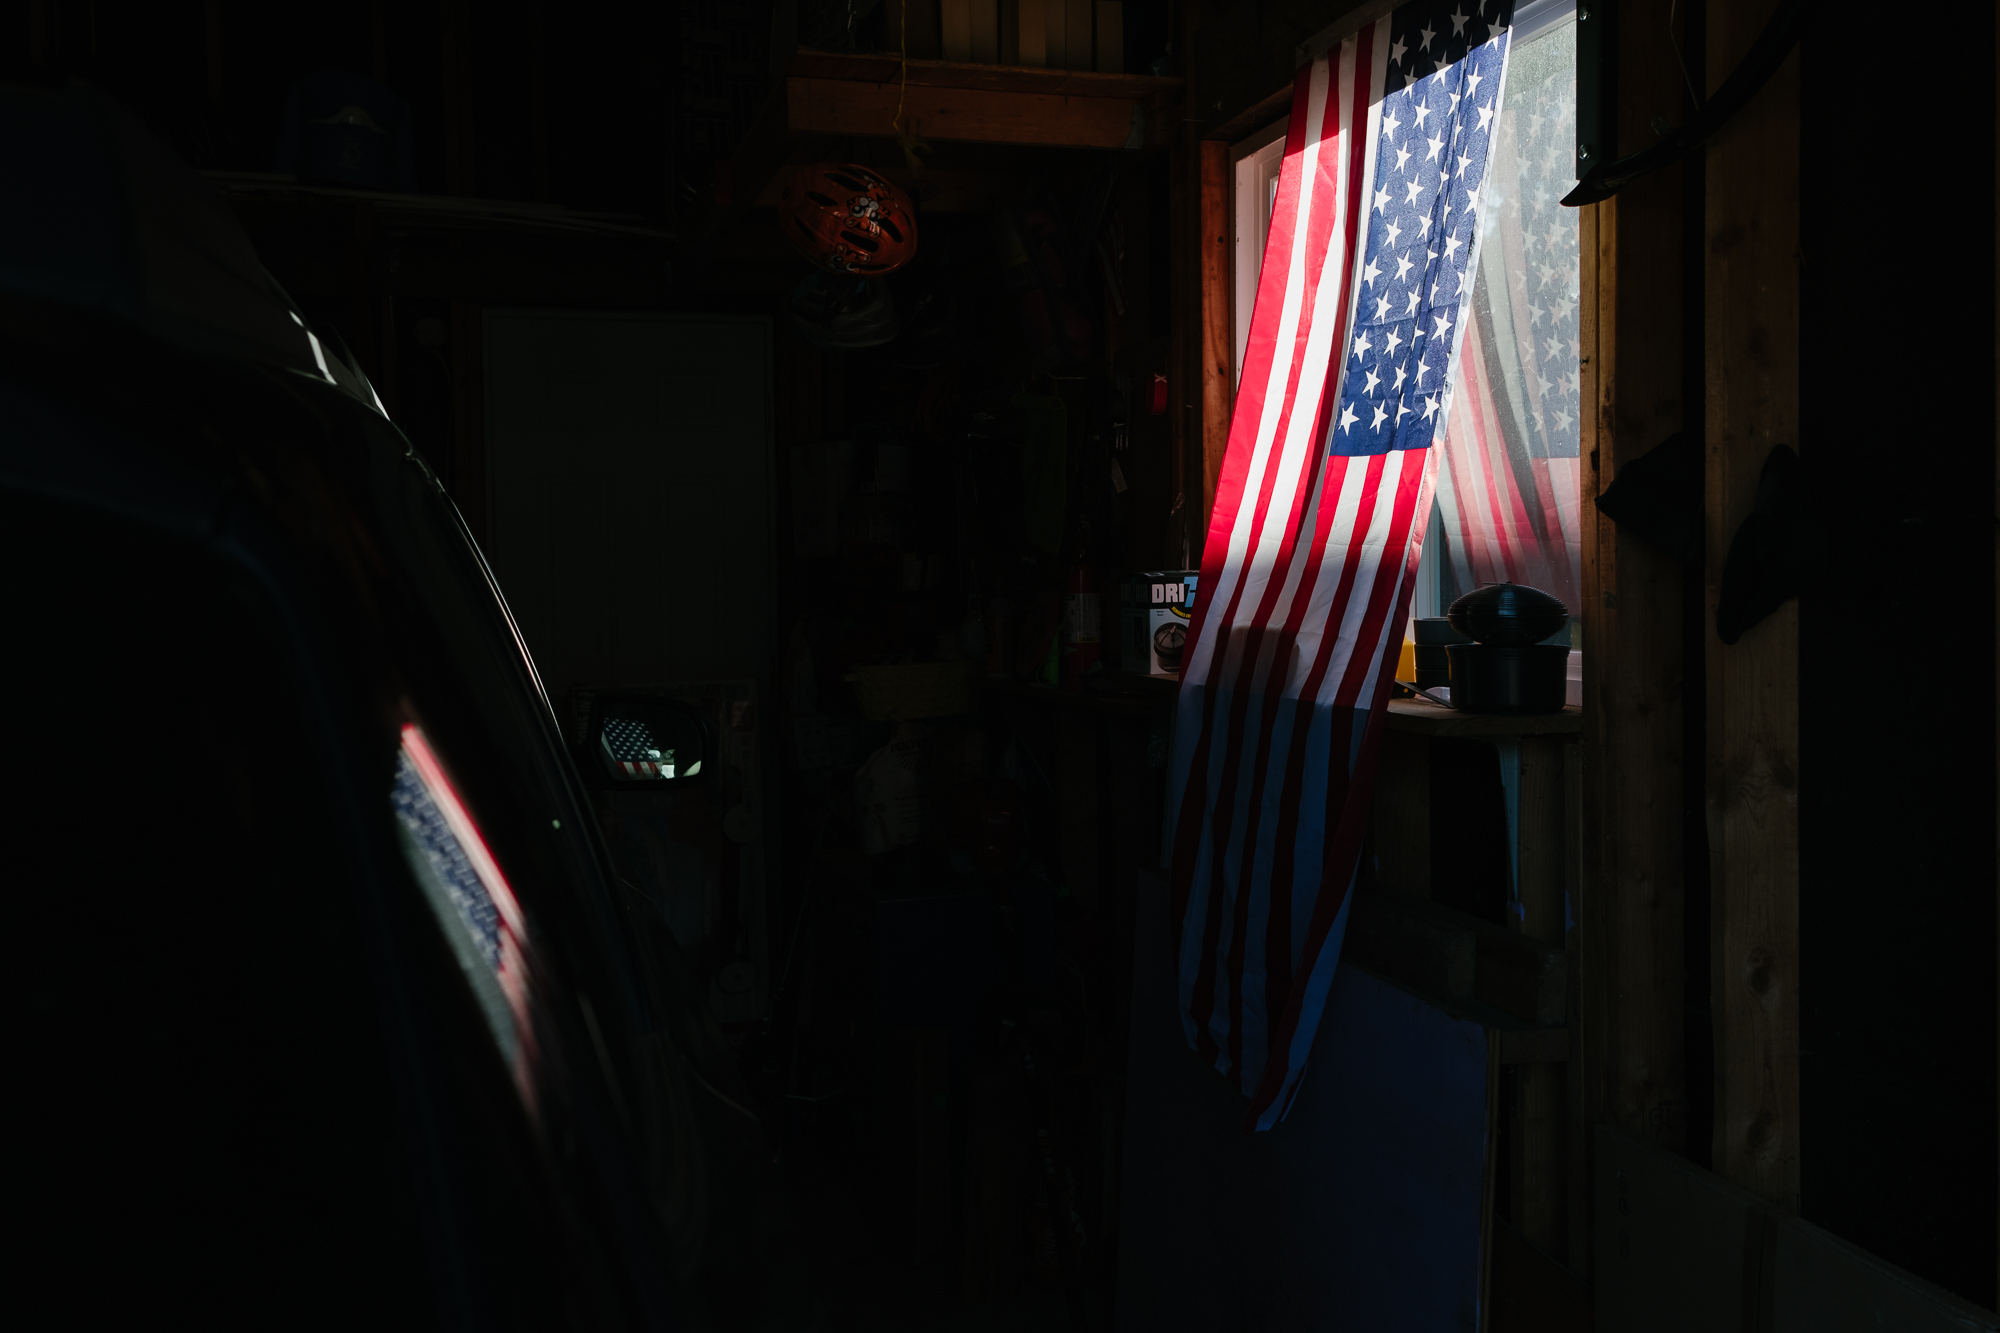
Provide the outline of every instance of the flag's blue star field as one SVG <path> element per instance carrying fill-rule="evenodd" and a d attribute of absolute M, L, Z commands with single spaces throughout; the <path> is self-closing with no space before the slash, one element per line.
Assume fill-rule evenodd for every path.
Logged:
<path fill-rule="evenodd" d="M 1437 0 L 1399 8 L 1392 19 L 1387 69 L 1378 125 L 1374 182 L 1366 206 L 1366 238 L 1330 443 L 1331 453 L 1351 456 L 1427 447 L 1442 430 L 1447 415 L 1450 360 L 1468 305 L 1480 195 L 1502 89 L 1512 0 Z"/>

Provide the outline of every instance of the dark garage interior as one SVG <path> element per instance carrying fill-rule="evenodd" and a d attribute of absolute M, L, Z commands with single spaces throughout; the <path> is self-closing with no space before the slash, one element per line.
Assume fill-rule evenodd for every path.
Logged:
<path fill-rule="evenodd" d="M 0 1 L 0 525 L 9 629 L 5 844 L 18 1131 L 9 1164 L 24 1328 L 160 1323 L 828 1330 L 1701 1330 L 2000 1329 L 2000 523 L 1995 12 L 1701 0 L 420 0 L 343 5 Z"/>

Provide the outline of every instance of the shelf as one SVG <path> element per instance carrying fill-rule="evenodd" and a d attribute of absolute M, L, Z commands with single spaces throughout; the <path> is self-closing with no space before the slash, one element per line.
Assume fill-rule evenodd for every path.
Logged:
<path fill-rule="evenodd" d="M 1002 94 L 1131 101 L 1180 89 L 1181 78 L 920 59 L 907 61 L 907 84 L 912 89 L 944 89 Z M 899 87 L 903 79 L 903 59 L 893 52 L 862 53 L 836 52 L 799 48 L 787 66 L 788 78 Z M 888 103 L 893 115 L 894 99 Z"/>

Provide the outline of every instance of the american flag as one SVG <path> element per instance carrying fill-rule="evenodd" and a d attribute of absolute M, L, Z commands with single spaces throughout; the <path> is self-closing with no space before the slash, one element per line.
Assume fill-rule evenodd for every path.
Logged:
<path fill-rule="evenodd" d="M 1251 1098 L 1249 1123 L 1264 1130 L 1281 1119 L 1296 1093 L 1340 949 L 1388 694 L 1432 496 L 1434 443 L 1452 414 L 1452 377 L 1478 240 L 1479 197 L 1503 81 L 1511 0 L 1419 0 L 1376 22 L 1300 70 L 1230 434 L 1202 559 L 1201 589 L 1178 698 L 1170 774 L 1171 880 L 1182 1014 L 1188 1041 Z"/>
<path fill-rule="evenodd" d="M 1500 580 L 1528 584 L 1556 594 L 1575 612 L 1579 604 L 1580 546 L 1578 470 L 1581 383 L 1579 319 L 1578 212 L 1558 202 L 1573 187 L 1574 23 L 1567 20 L 1523 38 L 1519 30 L 1511 35 L 1506 108 L 1496 117 L 1491 149 L 1494 183 L 1507 182 L 1510 194 L 1487 193 L 1479 268 L 1436 489 L 1455 581 L 1461 590 Z"/>

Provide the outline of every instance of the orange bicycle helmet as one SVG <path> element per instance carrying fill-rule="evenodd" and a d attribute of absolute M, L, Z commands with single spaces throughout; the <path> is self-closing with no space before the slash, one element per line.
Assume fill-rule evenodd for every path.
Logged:
<path fill-rule="evenodd" d="M 802 167 L 780 196 L 781 227 L 794 244 L 816 265 L 835 272 L 878 278 L 907 264 L 916 254 L 918 237 L 909 201 L 900 189 L 870 169 L 849 163 L 823 163 Z"/>

